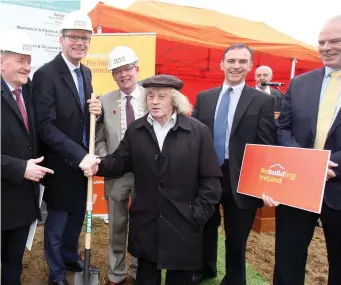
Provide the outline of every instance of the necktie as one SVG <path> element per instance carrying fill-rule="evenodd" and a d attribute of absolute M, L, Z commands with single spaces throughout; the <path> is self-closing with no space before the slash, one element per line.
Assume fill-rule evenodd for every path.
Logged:
<path fill-rule="evenodd" d="M 213 138 L 215 150 L 217 154 L 219 163 L 221 165 L 223 165 L 225 157 L 226 134 L 227 129 L 228 125 L 228 113 L 230 101 L 230 93 L 233 89 L 232 88 L 228 88 L 224 93 L 221 99 L 216 116 L 216 118 L 214 124 L 214 136 Z"/>
<path fill-rule="evenodd" d="M 314 147 L 316 149 L 323 149 L 326 141 L 329 130 L 331 126 L 334 115 L 337 105 L 340 89 L 340 85 L 339 78 L 341 78 L 341 70 L 330 73 L 331 77 L 319 108 L 318 115 L 316 134 L 315 142 Z"/>
<path fill-rule="evenodd" d="M 78 86 L 79 87 L 78 90 L 80 101 L 82 108 L 83 116 L 84 114 L 85 98 L 85 94 L 83 80 L 82 74 L 80 68 L 79 68 L 74 69 L 74 70 L 77 76 Z M 87 147 L 86 127 L 86 126 L 85 122 L 84 124 L 83 129 L 83 145 Z"/>
<path fill-rule="evenodd" d="M 126 96 L 126 118 L 127 128 L 135 119 L 134 110 L 132 105 L 131 102 L 132 96 Z"/>
<path fill-rule="evenodd" d="M 26 111 L 23 102 L 21 98 L 21 91 L 20 89 L 16 89 L 11 92 L 15 95 L 17 104 L 23 119 L 25 125 L 27 130 L 27 132 L 29 132 L 29 128 L 27 112 Z"/>

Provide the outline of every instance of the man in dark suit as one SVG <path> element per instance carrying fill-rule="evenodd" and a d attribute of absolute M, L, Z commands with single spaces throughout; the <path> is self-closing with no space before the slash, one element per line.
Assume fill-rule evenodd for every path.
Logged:
<path fill-rule="evenodd" d="M 283 96 L 281 92 L 268 86 L 262 86 L 262 83 L 267 82 L 271 82 L 271 81 L 273 77 L 273 73 L 272 69 L 268 66 L 260 66 L 256 69 L 255 73 L 256 89 L 261 91 L 265 93 L 266 94 L 273 96 L 274 100 L 274 110 L 275 112 L 279 112 L 281 107 Z"/>
<path fill-rule="evenodd" d="M 252 68 L 252 60 L 253 50 L 244 44 L 236 44 L 226 49 L 220 66 L 225 75 L 223 86 L 207 90 L 199 93 L 194 107 L 193 116 L 208 126 L 212 132 L 215 148 L 224 177 L 222 182 L 223 192 L 221 202 L 224 212 L 224 224 L 226 236 L 226 275 L 220 284 L 246 285 L 245 255 L 247 240 L 252 227 L 257 208 L 262 207 L 262 200 L 236 193 L 246 143 L 271 145 L 275 144 L 275 134 L 276 128 L 274 119 L 273 98 L 255 89 L 245 85 L 245 77 Z M 193 283 L 197 283 L 205 277 L 214 277 L 217 272 L 216 264 L 217 258 L 217 244 L 218 228 L 221 219 L 218 207 L 215 213 L 204 229 L 204 262 L 202 272 L 193 275 Z"/>
<path fill-rule="evenodd" d="M 1 37 L 2 41 L 0 45 L 1 53 L 1 285 L 21 285 L 20 279 L 22 268 L 22 260 L 31 223 L 40 218 L 39 203 L 39 180 L 48 173 L 54 172 L 37 164 L 43 161 L 43 157 L 38 158 L 38 144 L 31 92 L 31 83 L 28 77 L 31 69 L 31 45 L 27 36 L 23 31 L 16 30 L 8 32 Z"/>
<path fill-rule="evenodd" d="M 78 241 L 85 215 L 87 189 L 86 185 L 87 181 L 79 167 L 80 162 L 85 159 L 88 152 L 88 142 L 90 113 L 101 116 L 101 104 L 98 99 L 90 100 L 93 89 L 91 83 L 91 72 L 87 67 L 80 63 L 81 59 L 85 57 L 90 44 L 92 29 L 91 21 L 89 17 L 78 10 L 65 16 L 62 24 L 60 42 L 63 51 L 54 59 L 37 70 L 33 78 L 33 94 L 39 133 L 42 145 L 42 152 L 45 157 L 45 164 L 55 170 L 55 175 L 44 179 L 45 190 L 44 199 L 47 205 L 48 216 L 45 223 L 44 238 L 44 247 L 46 260 L 49 266 L 50 273 L 49 284 L 68 284 L 65 277 L 65 270 L 76 271 L 83 271 L 83 262 L 78 253 Z"/>
<path fill-rule="evenodd" d="M 310 212 L 279 204 L 268 196 L 264 196 L 264 202 L 270 206 L 277 206 L 276 211 L 276 245 L 274 279 L 274 285 L 303 285 L 304 283 L 308 248 L 312 238 L 317 220 L 322 221 L 328 255 L 329 271 L 328 285 L 338 285 L 341 281 L 341 138 L 341 15 L 328 22 L 321 31 L 319 38 L 319 50 L 325 67 L 303 74 L 292 79 L 285 95 L 278 123 L 277 140 L 278 144 L 282 146 L 304 148 L 325 149 L 331 151 L 329 166 L 325 188 L 322 210 L 320 215 Z"/>

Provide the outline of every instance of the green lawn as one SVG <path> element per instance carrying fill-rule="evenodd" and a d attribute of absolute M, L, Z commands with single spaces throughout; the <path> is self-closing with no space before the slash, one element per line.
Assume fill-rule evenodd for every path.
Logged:
<path fill-rule="evenodd" d="M 225 272 L 225 257 L 224 236 L 221 234 L 219 234 L 218 249 L 218 260 L 217 265 L 218 269 L 218 273 L 216 278 L 207 280 L 201 283 L 201 285 L 220 285 L 220 283 L 224 276 Z M 246 262 L 247 274 L 247 284 L 250 285 L 269 285 L 269 283 L 265 281 L 262 277 L 252 266 L 247 263 Z M 161 284 L 164 284 L 164 273 L 163 276 L 163 283 Z"/>

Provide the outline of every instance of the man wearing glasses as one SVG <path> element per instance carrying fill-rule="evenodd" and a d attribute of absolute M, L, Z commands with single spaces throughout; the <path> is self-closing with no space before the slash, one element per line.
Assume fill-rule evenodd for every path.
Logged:
<path fill-rule="evenodd" d="M 80 63 L 87 53 L 90 44 L 92 25 L 90 18 L 78 10 L 65 16 L 62 24 L 60 42 L 63 51 L 54 59 L 43 66 L 36 71 L 33 78 L 33 93 L 38 132 L 40 137 L 42 154 L 44 158 L 44 164 L 54 170 L 55 174 L 42 180 L 45 187 L 44 199 L 47 205 L 48 216 L 45 223 L 44 236 L 44 247 L 45 255 L 49 268 L 49 285 L 62 285 L 69 284 L 66 279 L 66 270 L 77 272 L 83 271 L 84 263 L 78 253 L 78 242 L 85 215 L 87 188 L 87 181 L 79 167 L 80 162 L 87 160 L 88 149 L 90 113 L 101 116 L 101 102 L 97 99 L 91 100 L 92 87 L 90 69 Z M 93 266 L 90 270 L 97 270 Z"/>
<path fill-rule="evenodd" d="M 113 153 L 118 146 L 123 137 L 128 126 L 136 119 L 144 116 L 140 102 L 140 96 L 145 90 L 137 84 L 137 80 L 139 69 L 138 62 L 138 58 L 131 48 L 124 46 L 117 46 L 108 54 L 108 70 L 112 72 L 113 78 L 119 89 L 100 96 L 103 108 L 103 113 L 102 120 L 98 120 L 96 130 L 96 153 L 100 156 L 105 156 L 109 153 Z M 132 193 L 134 189 L 134 177 L 132 173 L 128 173 L 121 177 L 109 178 L 105 178 L 105 197 L 108 203 L 108 213 L 110 234 L 109 253 L 109 268 L 107 285 L 112 285 L 123 284 L 127 276 L 128 271 L 128 267 L 125 261 L 127 232 L 128 214 L 128 205 L 129 197 Z M 133 257 L 130 267 L 133 279 L 136 279 L 137 259 Z"/>

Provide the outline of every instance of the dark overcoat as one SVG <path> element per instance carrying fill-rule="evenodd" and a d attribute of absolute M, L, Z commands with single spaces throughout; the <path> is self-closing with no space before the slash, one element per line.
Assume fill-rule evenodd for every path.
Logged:
<path fill-rule="evenodd" d="M 46 176 L 43 181 L 46 188 L 44 194 L 44 199 L 47 204 L 48 209 L 67 212 L 75 212 L 85 207 L 87 190 L 86 186 L 87 180 L 79 167 L 81 161 L 88 152 L 87 147 L 82 144 L 84 125 L 85 125 L 87 139 L 89 136 L 89 121 L 90 117 L 87 103 L 82 107 L 77 89 L 68 66 L 59 53 L 53 60 L 39 68 L 34 74 L 33 79 L 33 100 L 36 113 L 37 127 L 41 144 L 41 153 L 45 157 L 44 162 L 45 166 L 54 170 L 54 175 Z M 81 63 L 80 68 L 82 73 L 85 96 L 85 101 L 90 99 L 93 89 L 91 83 L 91 71 Z"/>
<path fill-rule="evenodd" d="M 182 115 L 177 115 L 176 123 L 166 136 L 161 152 L 152 126 L 145 116 L 133 122 L 127 130 L 124 138 L 115 152 L 106 156 L 100 163 L 98 176 L 115 176 L 121 173 L 133 172 L 135 177 L 135 195 L 130 209 L 129 234 L 129 241 L 128 250 L 133 256 L 157 263 L 158 268 L 173 270 L 196 270 L 201 268 L 202 262 L 202 229 L 212 214 L 221 197 L 221 185 L 220 180 L 222 175 L 214 149 L 210 132 L 207 127 L 195 119 Z"/>
<path fill-rule="evenodd" d="M 35 119 L 32 102 L 31 85 L 30 81 L 22 87 L 22 93 L 29 124 L 29 132 L 27 132 L 23 119 L 17 104 L 10 90 L 5 81 L 1 77 L 1 230 L 6 230 L 18 228 L 28 225 L 35 220 L 40 217 L 40 213 L 38 204 L 39 196 L 39 183 L 28 180 L 24 178 L 28 159 L 38 158 L 38 141 L 35 123 Z"/>

